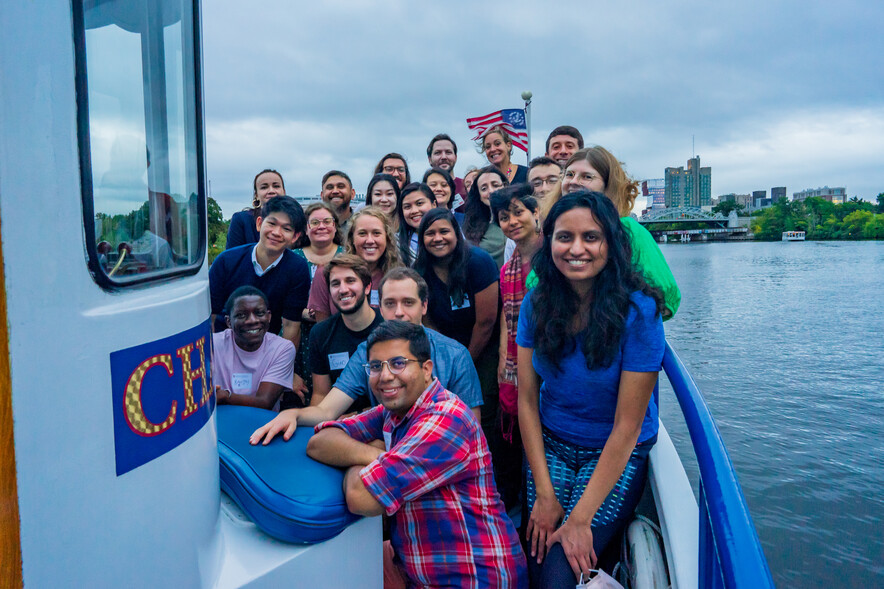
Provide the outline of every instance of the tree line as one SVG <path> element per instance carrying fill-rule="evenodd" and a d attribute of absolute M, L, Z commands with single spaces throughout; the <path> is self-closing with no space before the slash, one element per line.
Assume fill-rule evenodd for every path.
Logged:
<path fill-rule="evenodd" d="M 843 204 L 834 204 L 821 198 L 813 197 L 800 201 L 789 201 L 783 198 L 769 207 L 753 212 L 750 227 L 756 240 L 780 240 L 784 231 L 806 231 L 806 239 L 819 240 L 841 240 L 884 239 L 884 192 L 877 195 L 877 204 L 854 197 Z M 713 212 L 720 212 L 726 216 L 732 210 L 742 211 L 743 206 L 727 200 L 713 208 Z"/>

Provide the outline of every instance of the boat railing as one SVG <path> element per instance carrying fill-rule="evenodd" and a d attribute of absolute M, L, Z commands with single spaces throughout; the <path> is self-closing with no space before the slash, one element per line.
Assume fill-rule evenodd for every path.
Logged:
<path fill-rule="evenodd" d="M 667 342 L 663 366 L 683 413 L 697 459 L 699 470 L 699 588 L 755 588 L 774 587 L 770 571 L 731 460 L 709 409 L 696 383 L 672 347 Z"/>

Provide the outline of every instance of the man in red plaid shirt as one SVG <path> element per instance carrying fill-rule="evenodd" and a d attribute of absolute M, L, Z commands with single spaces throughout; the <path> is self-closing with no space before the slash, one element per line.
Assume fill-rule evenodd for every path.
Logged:
<path fill-rule="evenodd" d="M 308 446 L 308 454 L 316 460 L 348 469 L 343 483 L 349 510 L 367 516 L 386 514 L 392 518 L 391 543 L 409 584 L 421 587 L 484 587 L 519 588 L 527 586 L 526 562 L 515 530 L 494 487 L 490 454 L 480 427 L 469 407 L 432 377 L 429 343 L 423 327 L 400 321 L 388 321 L 378 326 L 368 339 L 368 372 L 371 389 L 381 404 L 362 414 L 339 421 L 320 423 Z"/>

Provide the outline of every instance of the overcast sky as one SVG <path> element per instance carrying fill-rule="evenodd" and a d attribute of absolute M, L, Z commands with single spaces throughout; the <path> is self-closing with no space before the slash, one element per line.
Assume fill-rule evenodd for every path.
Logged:
<path fill-rule="evenodd" d="M 448 132 L 458 144 L 457 176 L 469 165 L 483 164 L 464 119 L 522 105 L 521 91 L 533 91 L 531 156 L 542 154 L 547 133 L 559 124 L 579 127 L 587 142 L 611 149 L 634 179 L 662 178 L 666 166 L 684 166 L 692 153 L 692 135 L 703 166 L 712 166 L 712 194 L 743 193 L 785 185 L 788 193 L 821 186 L 846 186 L 848 195 L 871 200 L 884 189 L 884 5 L 879 0 L 830 2 L 528 2 L 427 2 L 391 0 L 381 3 L 344 0 L 316 2 L 206 0 L 203 4 L 203 50 L 208 179 L 226 218 L 251 202 L 251 180 L 261 168 L 277 168 L 284 176 L 287 192 L 297 197 L 318 194 L 322 173 L 337 167 L 351 174 L 357 192 L 364 192 L 379 157 L 390 151 L 406 154 L 413 178 L 427 169 L 426 144 L 435 133 Z M 524 152 L 514 151 L 513 160 L 525 164 Z"/>

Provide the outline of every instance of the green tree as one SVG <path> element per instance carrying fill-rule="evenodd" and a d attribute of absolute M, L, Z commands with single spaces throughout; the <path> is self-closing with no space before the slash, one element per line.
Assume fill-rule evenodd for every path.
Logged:
<path fill-rule="evenodd" d="M 864 227 L 874 216 L 872 212 L 861 210 L 856 210 L 845 216 L 842 225 L 842 236 L 849 239 L 861 239 L 864 235 Z"/>
<path fill-rule="evenodd" d="M 734 201 L 723 201 L 713 207 L 712 210 L 713 213 L 720 213 L 725 217 L 729 216 L 729 215 L 732 210 L 736 210 L 739 215 L 744 210 L 744 206 Z"/>
<path fill-rule="evenodd" d="M 884 213 L 880 213 L 873 216 L 866 224 L 863 229 L 863 236 L 870 239 L 884 239 Z M 881 195 L 879 195 L 880 200 Z"/>
<path fill-rule="evenodd" d="M 877 194 L 877 213 L 884 213 L 884 192 Z"/>

